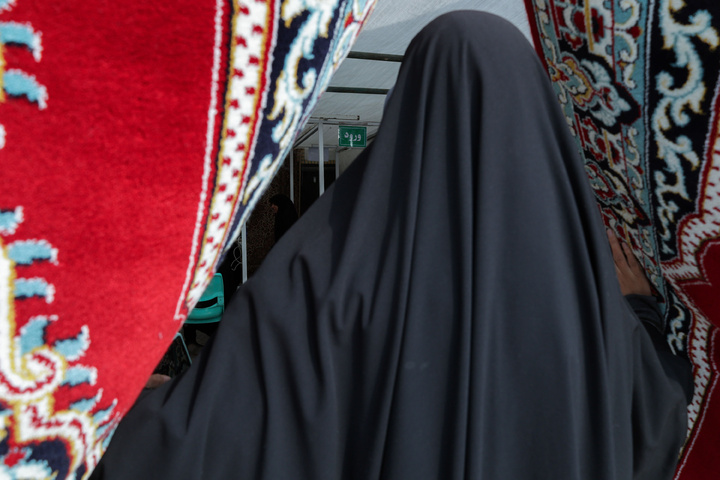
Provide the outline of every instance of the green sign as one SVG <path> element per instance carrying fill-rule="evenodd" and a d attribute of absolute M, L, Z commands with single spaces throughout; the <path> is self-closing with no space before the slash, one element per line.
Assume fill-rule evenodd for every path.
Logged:
<path fill-rule="evenodd" d="M 338 126 L 338 145 L 341 147 L 366 147 L 367 135 L 367 127 L 361 126 Z"/>

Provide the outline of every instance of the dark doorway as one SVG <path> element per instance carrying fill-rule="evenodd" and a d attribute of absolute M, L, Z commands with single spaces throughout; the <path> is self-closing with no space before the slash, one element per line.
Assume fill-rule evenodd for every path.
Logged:
<path fill-rule="evenodd" d="M 303 215 L 312 204 L 319 197 L 319 170 L 317 162 L 302 162 L 300 172 L 300 203 L 298 206 L 299 215 Z M 335 168 L 335 163 L 328 162 L 324 164 L 324 181 L 326 189 L 333 183 L 336 177 Z"/>

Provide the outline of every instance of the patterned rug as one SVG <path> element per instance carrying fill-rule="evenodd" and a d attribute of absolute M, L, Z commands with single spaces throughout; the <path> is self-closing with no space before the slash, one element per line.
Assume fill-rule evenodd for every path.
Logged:
<path fill-rule="evenodd" d="M 644 263 L 657 292 L 663 296 L 668 341 L 677 354 L 689 356 L 694 366 L 695 390 L 689 413 L 688 437 L 677 472 L 678 479 L 717 479 L 720 464 L 716 456 L 720 438 L 720 394 L 717 390 L 718 379 L 720 310 L 720 141 L 719 134 L 720 4 L 699 0 L 681 2 L 629 0 L 618 2 L 591 0 L 525 0 L 536 45 L 554 85 L 569 124 L 580 146 L 606 224 L 627 241 Z"/>
<path fill-rule="evenodd" d="M 288 1 L 266 0 L 147 2 L 0 0 L 0 159 L 3 177 L 0 192 L 0 443 L 0 478 L 85 478 L 97 462 L 122 416 L 128 410 L 206 285 L 220 257 L 272 177 L 337 65 L 346 55 L 375 0 Z"/>

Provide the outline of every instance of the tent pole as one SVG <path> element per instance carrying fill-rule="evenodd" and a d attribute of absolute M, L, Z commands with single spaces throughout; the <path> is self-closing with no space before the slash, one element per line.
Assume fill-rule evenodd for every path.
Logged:
<path fill-rule="evenodd" d="M 340 175 L 340 169 L 338 155 L 337 148 L 335 148 L 334 151 L 335 171 L 335 179 L 337 180 Z"/>
<path fill-rule="evenodd" d="M 247 280 L 247 239 L 246 226 L 244 223 L 241 229 L 242 249 L 242 281 L 244 284 Z"/>
<path fill-rule="evenodd" d="M 322 196 L 325 190 L 324 185 L 324 146 L 323 127 L 323 123 L 322 119 L 318 123 L 319 148 L 318 146 L 319 153 L 318 162 L 319 168 L 319 193 L 318 197 Z"/>
<path fill-rule="evenodd" d="M 289 175 L 289 196 L 292 200 L 294 204 L 296 202 L 294 195 L 294 148 L 291 148 L 290 152 L 289 165 L 290 172 Z"/>

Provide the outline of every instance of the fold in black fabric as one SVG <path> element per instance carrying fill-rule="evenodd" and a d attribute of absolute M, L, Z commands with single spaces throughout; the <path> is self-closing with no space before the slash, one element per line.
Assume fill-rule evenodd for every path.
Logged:
<path fill-rule="evenodd" d="M 674 355 L 664 335 L 664 324 L 661 310 L 655 297 L 635 294 L 625 296 L 633 311 L 642 323 L 656 348 L 657 354 L 669 378 L 677 379 L 685 394 L 686 401 L 689 405 L 692 401 L 694 384 L 691 370 L 687 359 Z"/>
<path fill-rule="evenodd" d="M 685 399 L 678 380 L 666 371 L 652 341 L 620 293 L 607 238 L 574 143 L 542 67 L 527 40 L 504 19 L 476 12 L 455 12 L 430 23 L 411 43 L 375 141 L 277 244 L 254 277 L 237 292 L 210 346 L 183 377 L 141 399 L 121 424 L 94 478 L 171 479 L 659 479 L 670 478 L 686 431 Z"/>

